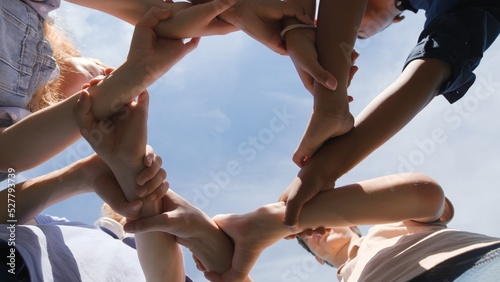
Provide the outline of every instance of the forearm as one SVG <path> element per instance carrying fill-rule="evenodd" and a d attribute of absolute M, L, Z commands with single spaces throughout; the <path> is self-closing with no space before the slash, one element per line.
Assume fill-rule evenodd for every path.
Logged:
<path fill-rule="evenodd" d="M 127 61 L 107 76 L 99 83 L 88 88 L 92 101 L 92 111 L 97 120 L 101 120 L 110 116 L 118 111 L 127 103 L 137 96 L 158 79 L 154 71 L 158 66 L 152 65 L 146 65 L 136 62 Z"/>
<path fill-rule="evenodd" d="M 78 94 L 73 96 L 63 101 L 34 113 L 15 124 L 3 130 L 0 134 L 0 147 L 3 151 L 0 155 L 0 171 L 7 171 L 8 168 L 13 168 L 18 172 L 24 171 L 39 165 L 63 150 L 78 139 L 80 135 L 78 127 L 73 117 L 73 108 L 78 98 Z"/>
<path fill-rule="evenodd" d="M 144 15 L 150 8 L 154 6 L 161 7 L 165 5 L 165 2 L 158 0 L 65 0 L 68 2 L 104 12 L 111 15 L 123 20 L 133 25 L 135 25 Z"/>
<path fill-rule="evenodd" d="M 74 163 L 66 167 L 36 178 L 20 183 L 15 183 L 15 177 L 9 179 L 13 179 L 9 184 L 9 188 L 0 191 L 0 200 L 4 203 L 9 203 L 8 207 L 0 211 L 1 222 L 5 224 L 7 220 L 15 219 L 19 225 L 25 223 L 47 208 L 57 203 L 76 195 L 92 191 L 92 186 L 85 180 L 89 179 L 83 171 L 88 163 L 92 162 L 92 156 Z M 13 208 L 16 212 L 8 213 L 9 208 Z M 11 213 L 16 217 L 10 217 Z M 92 166 L 97 167 L 94 163 Z"/>
<path fill-rule="evenodd" d="M 175 237 L 167 233 L 156 231 L 136 234 L 137 250 L 142 269 L 146 277 L 147 281 L 181 281 L 176 277 L 184 277 L 182 253 L 178 245 L 175 240 Z M 137 200 L 136 191 L 137 186 L 135 176 L 144 169 L 142 157 L 138 157 L 134 163 L 123 166 L 109 164 L 128 201 Z M 157 215 L 163 212 L 163 208 L 162 203 L 160 198 L 153 201 L 145 201 L 140 213 L 139 218 Z"/>
<path fill-rule="evenodd" d="M 182 251 L 180 247 L 176 241 L 174 236 L 167 233 L 159 232 L 149 232 L 141 234 L 136 234 L 136 242 L 138 254 L 142 269 L 148 282 L 180 281 L 184 282 L 185 278 L 184 265 Z"/>
<path fill-rule="evenodd" d="M 325 110 L 329 112 L 329 108 L 335 107 L 337 112 L 348 112 L 347 92 L 349 73 L 352 64 L 351 57 L 356 39 L 358 30 L 365 8 L 367 0 L 353 0 L 349 1 L 341 0 L 331 0 L 329 1 L 321 1 L 318 16 L 318 21 L 316 33 L 316 48 L 318 55 L 318 62 L 324 69 L 332 74 L 337 80 L 337 88 L 334 90 L 329 90 L 317 82 L 314 83 L 314 89 L 313 94 L 315 98 L 314 107 L 315 111 L 321 111 Z"/>
<path fill-rule="evenodd" d="M 338 178 L 350 170 L 409 123 L 435 96 L 443 83 L 450 76 L 450 67 L 446 63 L 433 59 L 417 60 L 409 64 L 399 78 L 368 105 L 356 119 L 355 127 L 351 131 L 341 136 L 328 140 L 298 175 L 309 180 L 322 181 L 323 186 L 332 186 Z"/>
<path fill-rule="evenodd" d="M 410 220 L 417 220 L 425 222 L 430 222 L 439 218 L 444 208 L 444 194 L 441 188 L 433 179 L 421 174 L 408 174 L 391 175 L 372 179 L 330 190 L 320 193 L 309 202 L 305 204 L 299 218 L 299 230 L 314 229 L 320 227 L 327 227 L 382 224 Z"/>
<path fill-rule="evenodd" d="M 298 220 L 297 232 L 316 229 L 320 227 L 345 227 L 357 225 L 368 225 L 381 224 L 411 220 L 416 220 L 424 222 L 431 222 L 437 219 L 442 214 L 444 207 L 444 194 L 442 189 L 433 179 L 421 174 L 408 174 L 391 175 L 368 180 L 319 193 L 312 199 L 304 205 Z M 276 240 L 291 235 L 289 227 L 283 224 L 286 206 L 282 201 L 262 207 L 253 213 L 261 215 L 255 221 L 262 221 L 266 228 L 266 232 Z M 293 181 L 300 181 L 298 178 Z"/>

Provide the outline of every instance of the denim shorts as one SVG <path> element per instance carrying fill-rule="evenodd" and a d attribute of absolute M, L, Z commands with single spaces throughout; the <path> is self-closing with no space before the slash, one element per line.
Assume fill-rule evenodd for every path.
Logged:
<path fill-rule="evenodd" d="M 26 108 L 29 102 L 36 91 L 49 80 L 50 75 L 56 67 L 56 63 L 53 55 L 51 46 L 44 34 L 43 19 L 32 7 L 19 0 L 2 0 L 0 3 L 0 29 L 2 36 L 0 43 L 0 107 L 15 107 Z"/>
<path fill-rule="evenodd" d="M 467 252 L 445 261 L 428 270 L 409 282 L 448 282 L 452 281 L 459 282 L 495 282 L 500 281 L 500 244 L 493 245 L 477 249 Z"/>

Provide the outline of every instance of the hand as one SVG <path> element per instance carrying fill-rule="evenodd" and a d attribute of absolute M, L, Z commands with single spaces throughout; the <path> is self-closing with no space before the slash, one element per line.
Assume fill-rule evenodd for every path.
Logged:
<path fill-rule="evenodd" d="M 236 27 L 217 18 L 217 16 L 232 6 L 235 0 L 214 0 L 206 3 L 194 5 L 186 2 L 178 2 L 174 3 L 170 0 L 166 4 L 172 11 L 172 15 L 166 20 L 161 21 L 155 28 L 156 33 L 160 36 L 175 39 L 180 39 L 213 35 L 221 35 L 238 30 Z"/>
<path fill-rule="evenodd" d="M 187 54 L 197 47 L 199 41 L 198 37 L 192 39 L 186 43 L 179 39 L 171 39 L 160 37 L 156 34 L 154 30 L 160 21 L 169 18 L 172 13 L 170 10 L 155 8 L 151 8 L 135 27 L 130 49 L 127 58 L 127 62 L 143 68 L 139 70 L 147 73 L 146 81 L 144 81 L 144 89 L 165 73 L 174 65 Z"/>
<path fill-rule="evenodd" d="M 90 186 L 94 192 L 116 212 L 128 218 L 134 218 L 138 217 L 143 204 L 142 200 L 137 200 L 129 202 L 122 191 L 120 186 L 113 173 L 109 167 L 95 154 L 85 160 L 86 167 L 85 172 L 85 178 L 90 181 Z"/>
<path fill-rule="evenodd" d="M 328 89 L 335 90 L 337 86 L 337 81 L 335 77 L 321 66 L 318 61 L 318 56 L 315 45 L 315 34 L 314 30 L 308 29 L 294 29 L 289 31 L 285 34 L 286 46 L 287 50 L 301 80 L 306 89 L 312 94 L 313 92 L 313 86 L 315 81 L 319 83 Z M 351 81 L 358 69 L 354 64 L 359 55 L 355 50 L 351 55 L 351 60 L 353 65 L 350 70 L 348 85 L 350 85 Z M 349 103 L 353 100 L 349 95 Z"/>
<path fill-rule="evenodd" d="M 294 3 L 277 0 L 238 0 L 235 4 L 220 16 L 225 21 L 237 27 L 272 50 L 283 55 L 288 54 L 280 35 L 282 29 L 281 20 L 285 17 L 293 17 L 305 24 L 314 24 L 313 20 L 308 17 L 304 9 L 299 5 Z"/>
<path fill-rule="evenodd" d="M 313 198 L 319 193 L 333 188 L 335 185 L 329 185 L 317 177 L 317 176 L 322 174 L 322 171 L 311 171 L 307 168 L 311 167 L 306 164 L 299 173 L 280 196 L 278 201 L 284 202 L 286 205 L 284 220 L 284 224 L 293 228 L 297 227 L 298 218 L 304 204 Z"/>
<path fill-rule="evenodd" d="M 155 216 L 141 218 L 130 222 L 126 223 L 124 227 L 127 232 L 134 233 L 157 231 L 168 233 L 175 236 L 178 243 L 190 249 L 190 250 L 196 258 L 199 268 L 221 273 L 229 269 L 231 265 L 231 256 L 233 252 L 233 247 L 229 239 L 220 229 L 213 220 L 200 210 L 192 205 L 170 189 L 162 199 L 163 205 L 163 213 Z"/>
<path fill-rule="evenodd" d="M 97 121 L 91 110 L 91 100 L 87 91 L 82 90 L 80 97 L 75 108 L 75 116 L 82 135 L 89 143 L 98 155 L 111 167 L 115 164 L 123 163 L 127 164 L 136 159 L 144 156 L 144 149 L 146 148 L 147 128 L 146 124 L 148 111 L 149 99 L 148 91 L 144 91 L 139 97 L 137 102 L 131 102 L 125 106 L 118 112 L 108 119 L 100 121 Z"/>
<path fill-rule="evenodd" d="M 142 157 L 145 168 L 137 175 L 136 180 L 138 187 L 136 193 L 138 197 L 147 197 L 148 201 L 163 197 L 168 187 L 166 180 L 166 173 L 162 167 L 162 158 L 154 154 L 152 147 L 145 145 L 147 132 L 146 131 L 147 114 L 149 99 L 147 92 L 142 93 L 137 103 L 129 103 L 122 111 L 117 113 L 109 119 L 98 122 L 93 115 L 91 111 L 91 100 L 86 90 L 82 90 L 81 96 L 75 108 L 74 113 L 82 135 L 89 143 L 98 155 L 102 158 L 105 163 L 111 167 L 118 168 L 123 164 Z M 84 88 L 98 83 L 103 77 L 93 78 L 88 84 L 83 85 Z M 109 69 L 104 73 L 109 74 L 113 69 Z"/>

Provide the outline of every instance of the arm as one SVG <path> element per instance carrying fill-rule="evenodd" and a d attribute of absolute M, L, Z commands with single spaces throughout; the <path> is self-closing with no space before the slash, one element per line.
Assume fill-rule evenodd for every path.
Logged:
<path fill-rule="evenodd" d="M 68 2 L 78 5 L 93 9 L 98 10 L 116 17 L 125 21 L 133 25 L 137 24 L 141 18 L 145 15 L 148 10 L 153 7 L 165 7 L 165 2 L 157 0 L 88 0 L 65 0 Z"/>
<path fill-rule="evenodd" d="M 300 23 L 307 24 L 314 24 L 312 17 L 309 17 L 303 7 L 295 3 L 278 0 L 237 0 L 233 6 L 220 15 L 221 19 L 235 26 L 274 51 L 283 55 L 288 54 L 280 35 L 282 28 L 282 20 L 286 17 L 292 17 L 297 19 Z"/>
<path fill-rule="evenodd" d="M 106 121 L 97 121 L 91 110 L 91 100 L 88 94 L 82 94 L 75 110 L 75 115 L 81 129 L 82 135 L 86 139 L 96 152 L 111 169 L 128 201 L 132 201 L 138 199 L 136 188 L 136 175 L 144 168 L 143 159 L 147 138 L 147 121 L 149 101 L 149 97 L 146 91 L 138 97 L 137 102 L 128 104 Z M 136 235 L 137 252 L 147 281 L 180 281 L 184 276 L 182 253 L 173 236 L 162 232 L 149 232 Z M 145 202 L 138 217 L 157 215 L 163 211 L 163 204 L 160 197 L 156 197 Z M 103 138 L 92 138 L 95 134 Z"/>
<path fill-rule="evenodd" d="M 334 189 L 318 194 L 304 206 L 303 210 L 298 220 L 298 231 L 320 227 L 336 227 L 371 224 L 379 224 L 409 220 L 416 220 L 426 222 L 435 221 L 444 211 L 444 195 L 442 189 L 433 179 L 421 174 L 402 174 L 382 177 L 361 182 Z M 222 215 L 214 218 L 218 225 L 234 240 L 235 248 L 231 270 L 223 274 L 224 281 L 237 281 L 249 273 L 252 267 L 264 249 L 293 233 L 288 226 L 284 225 L 285 207 L 284 203 L 279 202 L 274 204 L 267 205 L 247 214 L 239 215 Z M 210 273 L 209 280 L 218 281 L 222 278 Z"/>
<path fill-rule="evenodd" d="M 155 0 L 116 0 L 112 1 L 106 0 L 66 0 L 69 2 L 104 12 L 127 22 L 133 25 L 137 24 L 150 8 L 155 7 L 167 9 L 171 9 L 175 15 L 169 20 L 161 22 L 156 29 L 159 35 L 163 37 L 179 39 L 219 34 L 224 34 L 237 30 L 234 26 L 219 20 L 216 17 L 221 13 L 232 5 L 233 1 L 219 0 L 214 0 L 209 3 L 193 6 L 189 3 L 185 2 L 178 2 Z"/>
<path fill-rule="evenodd" d="M 349 110 L 347 91 L 350 69 L 353 64 L 351 59 L 358 29 L 366 6 L 366 0 L 355 0 L 349 1 L 333 0 L 331 1 L 321 1 L 320 5 L 316 38 L 316 46 L 319 64 L 336 78 L 337 82 L 336 88 L 332 90 L 319 83 L 315 82 L 313 88 L 314 103 L 312 115 L 303 137 L 293 157 L 293 161 L 301 167 L 327 139 L 344 134 L 352 128 L 354 120 Z"/>
<path fill-rule="evenodd" d="M 222 273 L 231 268 L 231 259 L 233 252 L 233 246 L 228 237 L 220 229 L 211 218 L 202 211 L 188 202 L 173 191 L 169 189 L 163 200 L 163 206 L 164 212 L 156 216 L 138 219 L 127 223 L 125 226 L 125 231 L 139 233 L 144 232 L 159 231 L 175 235 L 178 243 L 188 248 L 202 265 L 204 269 L 218 273 Z"/>
<path fill-rule="evenodd" d="M 198 39 L 194 39 L 185 44 L 180 40 L 173 40 L 157 38 L 153 30 L 155 23 L 159 21 L 158 17 L 164 19 L 169 16 L 169 11 L 151 10 L 148 19 L 153 21 L 144 21 L 138 24 L 135 31 L 128 57 L 125 63 L 108 76 L 100 83 L 88 89 L 92 96 L 94 114 L 99 120 L 110 116 L 135 97 L 166 72 L 177 62 L 197 46 Z M 10 167 L 19 172 L 32 168 L 42 163 L 61 151 L 81 137 L 72 113 L 78 99 L 78 95 L 73 95 L 72 97 L 37 112 L 0 132 L 0 145 L 4 150 L 0 157 L 0 171 L 6 171 Z M 32 146 L 33 140 L 37 140 L 37 146 Z"/>
<path fill-rule="evenodd" d="M 111 207 L 120 213 L 133 217 L 136 217 L 142 205 L 142 201 L 137 201 L 129 203 L 125 198 L 114 176 L 111 171 L 105 163 L 95 155 L 93 155 L 76 162 L 66 167 L 42 176 L 20 183 L 16 183 L 12 190 L 6 189 L 0 191 L 0 198 L 2 202 L 7 203 L 9 199 L 15 199 L 15 218 L 18 224 L 23 224 L 34 218 L 38 214 L 47 208 L 68 198 L 81 194 L 91 192 L 95 192 L 102 198 L 109 203 Z M 8 219 L 12 219 L 7 212 L 7 208 L 0 211 L 0 222 L 5 223 Z"/>
<path fill-rule="evenodd" d="M 302 205 L 314 197 L 318 192 L 332 188 L 336 180 L 351 169 L 394 135 L 413 119 L 433 98 L 450 75 L 451 70 L 449 65 L 441 61 L 433 59 L 424 59 L 411 62 L 396 81 L 375 98 L 360 114 L 356 119 L 356 123 L 353 129 L 345 134 L 327 141 L 319 151 L 308 162 L 299 172 L 298 177 L 302 183 L 298 186 L 289 186 L 282 195 L 280 199 L 287 202 L 287 209 L 285 219 L 286 225 L 294 225 L 300 212 Z"/>

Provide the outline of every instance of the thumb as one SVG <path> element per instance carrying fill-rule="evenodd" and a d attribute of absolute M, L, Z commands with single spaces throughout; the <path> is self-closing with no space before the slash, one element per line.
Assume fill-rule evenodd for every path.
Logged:
<path fill-rule="evenodd" d="M 138 106 L 142 107 L 140 108 L 147 111 L 149 107 L 150 100 L 150 96 L 147 90 L 144 90 L 138 97 L 137 102 L 137 106 Z"/>
<path fill-rule="evenodd" d="M 296 226 L 298 222 L 298 218 L 301 211 L 302 207 L 305 202 L 304 200 L 299 197 L 294 193 L 288 197 L 286 204 L 284 220 L 284 224 L 288 226 L 293 228 L 296 227 Z"/>
<path fill-rule="evenodd" d="M 84 136 L 84 132 L 88 133 L 93 127 L 97 122 L 91 110 L 92 102 L 89 93 L 85 90 L 81 90 L 78 101 L 77 101 L 73 111 L 76 122 L 80 129 L 80 130 Z"/>
<path fill-rule="evenodd" d="M 233 0 L 214 0 L 209 2 L 197 5 L 196 4 L 197 10 L 197 12 L 199 17 L 204 19 L 208 22 L 209 22 L 232 6 L 237 1 Z"/>
<path fill-rule="evenodd" d="M 124 230 L 129 233 L 138 233 L 149 232 L 153 231 L 168 232 L 168 215 L 165 213 L 159 215 L 148 217 L 146 217 L 127 222 L 124 226 Z"/>
<path fill-rule="evenodd" d="M 154 29 L 159 22 L 166 19 L 171 16 L 171 11 L 167 9 L 162 9 L 158 7 L 153 7 L 149 10 L 148 10 L 141 20 L 136 24 L 136 28 L 143 28 Z"/>

